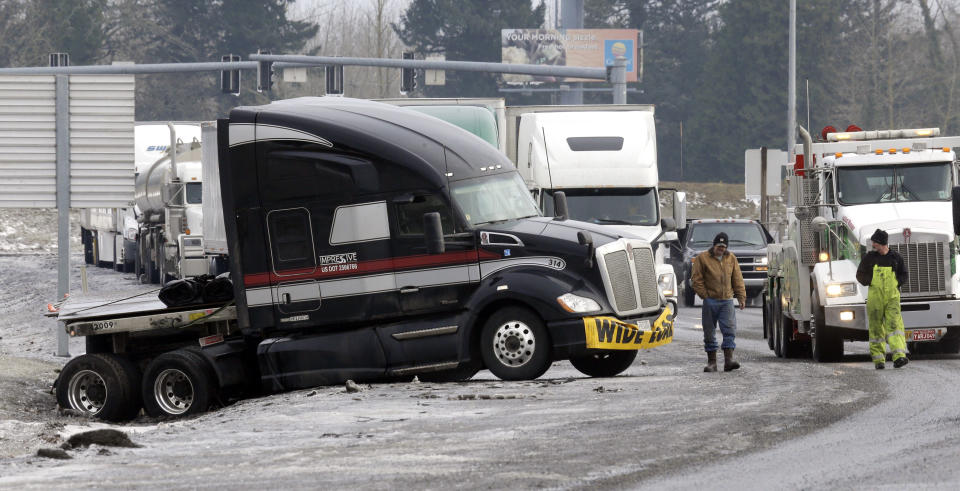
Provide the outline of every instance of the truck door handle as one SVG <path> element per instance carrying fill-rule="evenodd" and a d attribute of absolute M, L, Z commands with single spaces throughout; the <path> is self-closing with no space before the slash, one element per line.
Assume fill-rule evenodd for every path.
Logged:
<path fill-rule="evenodd" d="M 419 292 L 420 289 L 417 287 L 404 287 L 400 289 L 400 293 L 404 294 L 411 293 L 415 293 Z"/>
<path fill-rule="evenodd" d="M 291 304 L 292 302 L 291 294 L 289 293 L 283 293 L 281 296 L 281 300 L 283 304 Z"/>

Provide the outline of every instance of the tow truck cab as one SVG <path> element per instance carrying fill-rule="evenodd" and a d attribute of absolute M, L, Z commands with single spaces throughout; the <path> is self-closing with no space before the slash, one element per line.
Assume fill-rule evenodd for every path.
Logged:
<path fill-rule="evenodd" d="M 610 235 L 606 227 L 542 216 L 512 163 L 492 146 L 465 131 L 431 117 L 379 103 L 345 98 L 299 98 L 257 107 L 236 107 L 218 126 L 221 184 L 239 324 L 248 348 L 254 342 L 264 389 L 277 390 L 311 386 L 347 379 L 372 379 L 435 372 L 468 377 L 484 366 L 505 379 L 536 378 L 556 359 L 571 358 L 585 374 L 619 373 L 632 363 L 641 339 L 668 341 L 672 331 L 663 296 L 658 293 L 653 251 L 647 242 Z M 602 324 L 617 328 L 598 344 L 587 336 Z M 635 345 L 622 352 L 630 328 L 622 320 L 640 326 Z M 211 346 L 209 358 L 230 350 Z"/>

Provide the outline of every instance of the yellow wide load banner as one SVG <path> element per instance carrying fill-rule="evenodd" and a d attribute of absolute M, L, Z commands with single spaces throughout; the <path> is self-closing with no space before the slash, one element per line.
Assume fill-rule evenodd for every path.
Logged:
<path fill-rule="evenodd" d="M 672 313 L 668 307 L 655 322 L 651 330 L 648 321 L 642 321 L 639 326 L 621 321 L 612 317 L 583 317 L 587 348 L 592 349 L 619 350 L 628 350 L 649 349 L 668 344 L 672 342 L 673 334 L 673 322 L 669 317 Z"/>

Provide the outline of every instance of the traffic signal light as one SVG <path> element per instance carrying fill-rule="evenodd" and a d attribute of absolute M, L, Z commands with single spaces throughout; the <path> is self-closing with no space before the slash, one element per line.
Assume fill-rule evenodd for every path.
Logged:
<path fill-rule="evenodd" d="M 272 90 L 273 82 L 273 61 L 258 61 L 258 81 L 257 92 L 263 92 Z M 258 50 L 258 54 L 272 54 L 267 50 Z"/>
<path fill-rule="evenodd" d="M 343 65 L 326 65 L 325 68 L 326 95 L 344 95 L 344 74 Z"/>
<path fill-rule="evenodd" d="M 417 70 L 412 68 L 402 68 L 400 92 L 402 94 L 406 94 L 417 89 Z M 404 51 L 402 54 L 402 60 L 414 60 L 414 53 L 411 51 Z"/>
<path fill-rule="evenodd" d="M 228 94 L 239 95 L 240 91 L 240 69 L 235 70 L 225 70 L 221 71 L 221 91 Z M 241 61 L 241 57 L 238 55 L 221 55 L 221 62 L 237 62 Z"/>

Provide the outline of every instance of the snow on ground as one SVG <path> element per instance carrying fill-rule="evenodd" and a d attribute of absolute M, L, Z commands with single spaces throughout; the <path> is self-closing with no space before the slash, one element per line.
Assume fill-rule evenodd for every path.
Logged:
<path fill-rule="evenodd" d="M 0 209 L 0 254 L 7 253 L 55 253 L 57 249 L 57 211 L 50 209 Z M 80 251 L 79 211 L 71 211 L 71 251 Z"/>

